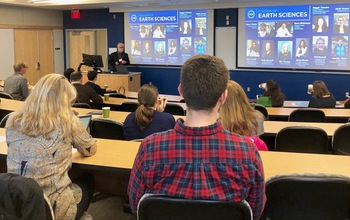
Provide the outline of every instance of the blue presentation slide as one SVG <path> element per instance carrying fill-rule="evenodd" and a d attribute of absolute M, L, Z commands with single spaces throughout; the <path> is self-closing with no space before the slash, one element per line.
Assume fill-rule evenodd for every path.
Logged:
<path fill-rule="evenodd" d="M 349 57 L 349 20 L 350 4 L 344 5 L 309 5 L 245 8 L 245 67 L 306 69 L 317 70 L 350 70 Z"/>
<path fill-rule="evenodd" d="M 172 10 L 170 11 L 130 12 L 129 16 L 130 28 L 130 35 L 131 55 L 133 64 L 160 65 L 181 65 L 189 58 L 194 55 L 201 54 L 205 54 L 207 51 L 207 32 L 208 10 Z"/>

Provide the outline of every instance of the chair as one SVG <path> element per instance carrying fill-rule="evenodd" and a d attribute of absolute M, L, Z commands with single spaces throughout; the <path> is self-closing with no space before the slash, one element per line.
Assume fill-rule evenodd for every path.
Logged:
<path fill-rule="evenodd" d="M 267 119 L 268 121 L 268 112 L 265 106 L 258 104 L 254 104 L 254 109 L 260 112 L 264 115 L 266 121 Z"/>
<path fill-rule="evenodd" d="M 266 183 L 266 191 L 267 201 L 261 220 L 306 220 L 315 219 L 319 220 L 342 219 L 350 219 L 350 181 L 348 177 L 331 175 L 286 175 L 271 178 Z"/>
<path fill-rule="evenodd" d="M 332 145 L 333 151 L 337 154 L 346 155 L 350 155 L 350 123 L 348 123 L 341 126 L 334 132 L 332 140 Z"/>
<path fill-rule="evenodd" d="M 123 125 L 122 123 L 111 120 L 105 119 L 95 119 L 91 121 L 91 125 L 90 130 L 92 137 L 97 138 L 113 139 L 118 140 L 124 140 L 123 131 Z"/>
<path fill-rule="evenodd" d="M 123 102 L 121 106 L 121 110 L 127 112 L 132 112 L 136 111 L 137 107 L 138 109 L 139 103 L 137 102 Z"/>
<path fill-rule="evenodd" d="M 109 95 L 109 97 L 121 98 L 125 98 L 126 99 L 127 98 L 124 94 L 118 93 L 108 93 Z"/>
<path fill-rule="evenodd" d="M 10 114 L 5 115 L 1 120 L 0 123 L 0 128 L 5 128 L 8 117 L 9 119 Z"/>
<path fill-rule="evenodd" d="M 275 150 L 278 151 L 292 152 L 309 153 L 327 153 L 328 145 L 328 135 L 323 129 L 315 127 L 305 126 L 291 126 L 282 129 L 277 133 L 275 143 Z"/>
<path fill-rule="evenodd" d="M 9 94 L 5 92 L 0 92 L 0 98 L 11 99 L 13 100 L 13 97 Z"/>
<path fill-rule="evenodd" d="M 300 108 L 302 109 L 297 109 L 292 112 L 291 113 L 289 117 L 288 121 L 301 122 L 324 122 L 325 120 L 325 114 L 322 110 L 314 108 Z"/>
<path fill-rule="evenodd" d="M 174 103 L 170 103 L 168 102 L 165 107 L 164 112 L 167 112 L 173 115 L 181 115 L 185 116 L 185 111 L 181 105 Z"/>
<path fill-rule="evenodd" d="M 91 109 L 91 106 L 89 104 L 85 103 L 73 103 L 72 107 L 81 108 L 87 108 Z"/>
<path fill-rule="evenodd" d="M 179 198 L 169 197 L 162 195 L 147 195 L 140 199 L 138 210 L 138 220 L 161 220 L 165 219 L 170 220 L 191 220 L 195 219 L 206 220 L 240 220 L 252 220 L 252 214 L 250 206 L 246 201 L 238 202 L 228 202 L 208 200 L 192 200 Z"/>
<path fill-rule="evenodd" d="M 54 219 L 54 215 L 49 200 L 45 196 L 42 189 L 37 182 L 33 179 L 24 177 L 16 174 L 10 173 L 4 173 L 0 175 L 0 214 L 2 219 L 44 219 L 49 220 Z"/>

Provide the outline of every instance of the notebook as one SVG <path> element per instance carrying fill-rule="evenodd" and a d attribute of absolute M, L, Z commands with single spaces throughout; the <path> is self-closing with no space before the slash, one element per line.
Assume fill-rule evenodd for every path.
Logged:
<path fill-rule="evenodd" d="M 129 74 L 129 70 L 128 72 L 127 66 L 123 65 L 116 65 L 116 73 L 119 74 Z"/>
<path fill-rule="evenodd" d="M 84 115 L 82 116 L 78 116 L 79 119 L 84 126 L 86 130 L 88 130 L 90 123 L 91 119 L 91 115 Z"/>

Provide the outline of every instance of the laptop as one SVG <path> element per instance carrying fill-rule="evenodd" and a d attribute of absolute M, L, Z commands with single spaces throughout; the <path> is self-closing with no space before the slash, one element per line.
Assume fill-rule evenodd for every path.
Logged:
<path fill-rule="evenodd" d="M 92 116 L 90 115 L 81 115 L 83 116 L 78 116 L 79 119 L 87 131 L 88 131 L 91 119 Z"/>
<path fill-rule="evenodd" d="M 116 74 L 129 74 L 129 72 L 127 68 L 127 66 L 123 65 L 118 65 L 114 66 L 116 67 Z"/>

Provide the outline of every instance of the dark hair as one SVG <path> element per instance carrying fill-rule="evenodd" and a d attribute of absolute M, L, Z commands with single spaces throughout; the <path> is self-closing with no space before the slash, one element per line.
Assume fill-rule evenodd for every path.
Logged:
<path fill-rule="evenodd" d="M 303 41 L 304 44 L 303 45 L 304 49 L 306 47 L 306 43 L 305 40 L 301 40 L 299 43 L 299 47 L 301 48 L 301 44 Z"/>
<path fill-rule="evenodd" d="M 71 72 L 72 74 L 75 70 L 72 68 L 68 68 L 64 71 L 64 75 L 69 81 L 70 79 Z"/>
<path fill-rule="evenodd" d="M 73 82 L 74 82 L 78 81 L 82 79 L 82 75 L 81 72 L 75 72 L 71 73 L 70 77 L 70 81 Z"/>
<path fill-rule="evenodd" d="M 284 94 L 282 93 L 278 84 L 275 80 L 267 80 L 266 84 L 267 90 L 264 95 L 265 96 L 269 96 L 271 101 L 272 106 L 275 107 L 279 107 L 283 106 L 284 102 Z"/>
<path fill-rule="evenodd" d="M 148 84 L 144 84 L 138 91 L 138 101 L 140 104 L 135 113 L 135 121 L 141 130 L 143 130 L 152 122 L 152 118 L 155 110 L 153 108 L 155 105 L 157 101 L 158 97 L 158 90 L 156 86 Z"/>
<path fill-rule="evenodd" d="M 181 74 L 180 85 L 183 96 L 189 109 L 197 110 L 211 111 L 215 106 L 220 97 L 225 90 L 229 79 L 229 72 L 222 59 L 209 55 L 198 55 L 192 57 L 185 62 L 182 67 Z"/>
<path fill-rule="evenodd" d="M 319 19 L 322 19 L 323 20 L 322 31 L 323 32 L 329 31 L 328 30 L 328 25 L 326 20 L 323 16 L 320 16 L 316 17 L 316 18 L 314 23 L 315 27 L 316 32 L 317 31 L 319 27 L 318 22 Z"/>
<path fill-rule="evenodd" d="M 98 73 L 95 71 L 88 71 L 87 76 L 88 80 L 92 81 L 93 80 L 97 77 Z"/>
<path fill-rule="evenodd" d="M 313 82 L 313 97 L 317 98 L 321 98 L 325 95 L 331 95 L 331 94 L 327 88 L 327 87 L 323 81 L 319 80 Z"/>

